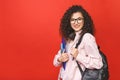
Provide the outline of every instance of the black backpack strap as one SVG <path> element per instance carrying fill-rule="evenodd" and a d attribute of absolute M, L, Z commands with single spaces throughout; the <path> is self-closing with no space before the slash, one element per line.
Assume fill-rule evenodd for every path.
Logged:
<path fill-rule="evenodd" d="M 78 47 L 80 44 L 84 35 L 85 34 L 82 34 L 78 42 L 75 47 L 75 48 L 79 48 Z M 83 73 L 83 71 L 81 67 L 78 62 L 77 60 L 76 62 L 81 73 L 82 75 Z"/>
<path fill-rule="evenodd" d="M 76 62 L 81 73 L 82 75 L 83 73 L 83 71 L 81 67 L 78 62 L 77 60 Z"/>
<path fill-rule="evenodd" d="M 75 48 L 79 48 L 78 47 L 80 44 L 82 40 L 82 36 L 83 37 L 85 33 L 83 34 L 82 34 L 78 42 L 75 47 Z"/>

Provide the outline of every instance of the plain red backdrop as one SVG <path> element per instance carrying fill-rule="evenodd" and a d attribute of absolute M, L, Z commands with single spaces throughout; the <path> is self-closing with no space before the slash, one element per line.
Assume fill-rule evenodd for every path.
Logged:
<path fill-rule="evenodd" d="M 96 35 L 95 35 L 97 43 L 99 44 L 106 55 L 108 59 L 109 65 L 110 76 L 110 80 L 120 80 L 119 73 L 120 73 L 119 56 L 120 56 L 119 51 L 120 41 L 119 37 L 120 27 L 120 9 L 119 11 L 120 5 L 120 1 L 118 0 L 1 0 L 0 3 L 0 80 L 57 80 L 57 77 L 59 72 L 59 68 L 54 67 L 53 64 L 53 59 L 59 48 L 60 42 L 61 41 L 59 33 L 59 26 L 60 20 L 65 11 L 69 7 L 74 4 L 78 4 L 83 6 L 89 13 L 92 17 L 93 18 L 96 30 Z"/>

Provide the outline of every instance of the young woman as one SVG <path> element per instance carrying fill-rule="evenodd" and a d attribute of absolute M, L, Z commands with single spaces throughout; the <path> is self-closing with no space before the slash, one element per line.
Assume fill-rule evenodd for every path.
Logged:
<path fill-rule="evenodd" d="M 103 66 L 102 59 L 99 53 L 96 42 L 94 35 L 94 25 L 92 20 L 90 16 L 86 10 L 82 7 L 78 5 L 73 5 L 67 10 L 66 11 L 61 20 L 60 29 L 60 33 L 63 39 L 64 38 L 66 42 L 66 52 L 61 53 L 61 50 L 59 50 L 57 54 L 55 56 L 53 62 L 54 66 L 61 66 L 60 71 L 58 78 L 58 80 L 81 80 L 81 74 L 77 64 L 76 61 L 78 61 L 80 66 L 81 66 L 84 72 L 85 68 L 96 69 L 94 68 L 99 69 Z M 80 45 L 76 49 L 75 47 L 78 41 L 82 34 L 84 34 L 83 38 Z M 65 70 L 62 65 L 63 62 L 66 62 Z"/>

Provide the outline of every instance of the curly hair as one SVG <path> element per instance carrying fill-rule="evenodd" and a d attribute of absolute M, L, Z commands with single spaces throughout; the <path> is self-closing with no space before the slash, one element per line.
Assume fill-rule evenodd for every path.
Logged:
<path fill-rule="evenodd" d="M 73 13 L 77 12 L 81 12 L 84 18 L 84 27 L 83 25 L 81 34 L 87 33 L 86 32 L 91 34 L 94 35 L 94 28 L 93 19 L 92 21 L 91 17 L 85 9 L 81 6 L 77 5 L 75 5 L 71 6 L 68 10 L 67 9 L 61 20 L 60 26 L 60 30 L 59 28 L 61 36 L 66 40 L 74 40 L 75 36 L 75 32 L 72 28 L 70 22 L 71 17 Z"/>

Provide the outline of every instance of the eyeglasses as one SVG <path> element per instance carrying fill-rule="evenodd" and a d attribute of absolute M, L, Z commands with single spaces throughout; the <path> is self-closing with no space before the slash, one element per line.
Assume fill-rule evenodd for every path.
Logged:
<path fill-rule="evenodd" d="M 76 20 L 78 24 L 82 22 L 82 21 L 85 19 L 80 17 L 76 19 L 72 18 L 70 20 L 71 23 L 74 24 L 75 24 Z"/>

